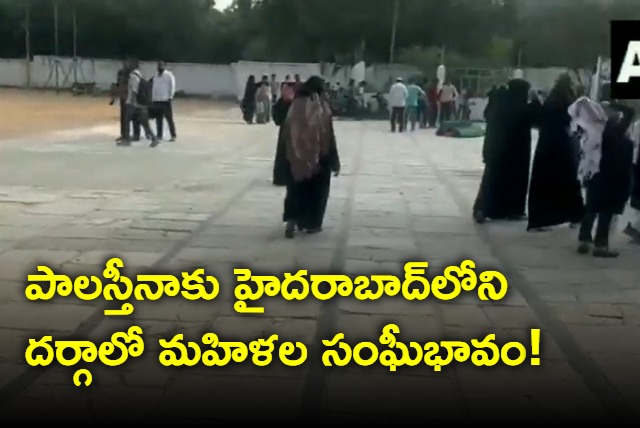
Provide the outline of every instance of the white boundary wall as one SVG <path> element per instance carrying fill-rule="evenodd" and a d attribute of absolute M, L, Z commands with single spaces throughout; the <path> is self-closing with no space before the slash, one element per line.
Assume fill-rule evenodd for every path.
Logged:
<path fill-rule="evenodd" d="M 168 64 L 176 77 L 178 90 L 187 95 L 213 97 L 238 97 L 242 94 L 247 76 L 251 73 L 258 78 L 265 74 L 275 73 L 280 81 L 287 75 L 300 74 L 303 79 L 315 74 L 322 75 L 334 84 L 339 83 L 346 86 L 351 74 L 351 68 L 332 64 L 307 63 L 301 64 L 254 62 L 243 61 L 232 64 L 198 64 L 180 63 Z M 72 58 L 60 58 L 45 56 L 36 56 L 29 64 L 23 59 L 0 59 L 0 86 L 13 87 L 26 87 L 29 81 L 33 88 L 70 88 L 74 82 L 95 82 L 99 89 L 108 90 L 122 64 L 117 60 L 77 58 L 75 62 Z M 390 83 L 399 76 L 409 78 L 419 74 L 419 70 L 413 67 L 393 64 L 368 65 L 365 73 L 367 84 L 382 93 L 387 90 Z M 533 86 L 540 89 L 549 89 L 559 74 L 568 70 L 561 68 L 549 68 L 545 69 L 524 69 L 524 77 L 532 81 Z M 146 62 L 141 65 L 143 73 L 150 76 L 155 70 L 155 63 Z M 588 78 L 581 75 L 580 81 Z M 56 85 L 56 69 L 58 76 Z"/>

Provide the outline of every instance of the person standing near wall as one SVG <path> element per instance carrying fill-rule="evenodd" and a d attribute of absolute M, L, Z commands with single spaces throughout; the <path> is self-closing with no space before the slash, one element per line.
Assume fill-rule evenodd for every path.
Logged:
<path fill-rule="evenodd" d="M 272 103 L 275 104 L 279 97 L 280 91 L 280 84 L 277 80 L 277 78 L 276 74 L 271 74 L 271 78 L 270 85 L 271 89 Z"/>
<path fill-rule="evenodd" d="M 455 111 L 455 106 L 458 95 L 457 89 L 455 87 L 450 81 L 445 81 L 443 86 L 440 91 L 439 95 L 439 99 L 441 107 L 441 114 L 440 123 L 445 122 L 454 119 Z"/>
<path fill-rule="evenodd" d="M 427 97 L 428 85 L 426 81 L 422 81 L 420 87 L 422 91 L 422 95 L 418 101 L 418 107 L 419 127 L 422 129 L 426 129 L 428 125 L 428 102 Z"/>
<path fill-rule="evenodd" d="M 464 121 L 468 121 L 470 117 L 469 100 L 469 93 L 467 89 L 462 88 L 459 96 L 456 101 L 457 107 L 457 113 L 456 115 L 458 120 Z"/>
<path fill-rule="evenodd" d="M 152 140 L 150 147 L 155 147 L 160 143 L 149 127 L 148 114 L 148 107 L 151 102 L 152 94 L 151 81 L 145 80 L 142 75 L 139 69 L 139 62 L 136 60 L 131 60 L 131 70 L 128 80 L 128 88 L 126 102 L 126 118 L 127 124 L 136 118 L 139 120 L 140 125 L 144 128 L 145 132 Z M 125 126 L 125 138 L 117 143 L 120 146 L 131 146 L 129 126 Z"/>
<path fill-rule="evenodd" d="M 433 128 L 436 126 L 437 119 L 439 114 L 439 104 L 438 83 L 437 79 L 432 79 L 428 85 L 427 91 L 427 105 L 428 123 L 428 127 Z"/>
<path fill-rule="evenodd" d="M 419 107 L 420 99 L 424 97 L 425 93 L 417 83 L 413 82 L 407 86 L 408 93 L 406 109 L 405 120 L 405 128 L 407 123 L 411 123 L 411 131 L 415 131 L 416 125 L 420 119 L 420 112 Z"/>
<path fill-rule="evenodd" d="M 267 75 L 264 75 L 258 87 L 256 94 L 256 117 L 257 123 L 261 124 L 265 124 L 270 121 L 272 102 L 272 94 L 271 94 L 269 78 Z"/>
<path fill-rule="evenodd" d="M 405 119 L 407 100 L 409 95 L 408 90 L 404 83 L 402 78 L 397 78 L 395 83 L 391 86 L 388 96 L 388 100 L 391 111 L 391 115 L 390 119 L 391 123 L 391 131 L 396 133 L 396 128 L 399 127 L 399 132 L 403 132 L 405 129 Z"/>
<path fill-rule="evenodd" d="M 172 101 L 175 95 L 176 84 L 174 76 L 172 72 L 166 69 L 166 63 L 159 61 L 157 67 L 157 75 L 153 78 L 152 95 L 153 107 L 156 111 L 156 125 L 157 139 L 163 140 L 163 129 L 164 119 L 166 118 L 168 124 L 171 137 L 171 141 L 175 141 L 177 137 L 173 114 Z"/>
<path fill-rule="evenodd" d="M 121 69 L 117 72 L 116 83 L 111 86 L 111 100 L 110 105 L 114 104 L 116 99 L 119 99 L 120 117 L 120 135 L 116 140 L 116 142 L 124 141 L 125 137 L 128 133 L 126 129 L 129 125 L 126 114 L 126 105 L 128 81 L 130 72 L 130 61 L 124 60 Z"/>

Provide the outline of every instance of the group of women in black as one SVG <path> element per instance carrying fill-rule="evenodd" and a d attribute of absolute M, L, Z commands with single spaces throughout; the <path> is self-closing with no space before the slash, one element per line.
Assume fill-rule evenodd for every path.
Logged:
<path fill-rule="evenodd" d="M 280 88 L 273 87 L 275 82 L 270 82 L 267 75 L 264 75 L 260 81 L 257 81 L 254 75 L 250 75 L 247 79 L 240 107 L 244 121 L 248 124 L 253 124 L 255 118 L 258 123 L 267 123 L 271 120 L 273 104 L 275 102 L 276 92 L 278 96 L 286 98 L 292 98 L 300 82 L 294 81 L 286 80 L 277 86 Z"/>
<path fill-rule="evenodd" d="M 473 210 L 474 220 L 482 224 L 486 219 L 514 221 L 528 219 L 527 230 L 531 232 L 545 231 L 550 227 L 566 224 L 580 228 L 578 251 L 583 254 L 590 253 L 597 257 L 615 257 L 619 254 L 609 248 L 609 232 L 613 217 L 623 212 L 630 195 L 633 171 L 633 142 L 626 136 L 633 117 L 633 110 L 618 104 L 612 104 L 605 108 L 607 114 L 602 120 L 602 127 L 590 127 L 588 123 L 598 123 L 598 114 L 592 113 L 601 107 L 584 97 L 578 98 L 570 77 L 565 75 L 560 77 L 544 101 L 531 91 L 529 83 L 521 79 L 513 79 L 505 86 L 492 88 L 484 114 L 487 125 L 483 150 L 484 172 Z M 597 152 L 597 166 L 591 176 L 579 177 L 580 165 L 585 163 L 593 153 Z M 539 134 L 531 168 L 532 137 L 531 128 L 538 128 Z M 584 121 L 576 121 L 568 112 L 575 102 Z M 583 148 L 588 132 L 591 139 L 591 153 L 587 153 Z M 595 238 L 591 235 L 597 222 Z M 602 131 L 593 136 L 594 129 Z"/>

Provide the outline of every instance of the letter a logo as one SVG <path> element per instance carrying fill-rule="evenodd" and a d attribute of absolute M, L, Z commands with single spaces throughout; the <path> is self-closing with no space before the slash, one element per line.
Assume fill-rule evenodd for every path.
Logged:
<path fill-rule="evenodd" d="M 611 21 L 611 45 L 610 49 L 611 55 L 611 74 L 610 91 L 612 99 L 640 99 L 640 21 Z"/>
<path fill-rule="evenodd" d="M 631 41 L 628 45 L 624 59 L 622 63 L 620 71 L 617 78 L 617 83 L 629 83 L 632 77 L 636 78 L 640 77 L 640 41 Z"/>

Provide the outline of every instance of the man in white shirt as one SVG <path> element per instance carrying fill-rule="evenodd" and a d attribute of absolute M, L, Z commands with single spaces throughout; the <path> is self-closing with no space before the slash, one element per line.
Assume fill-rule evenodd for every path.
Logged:
<path fill-rule="evenodd" d="M 405 127 L 405 115 L 407 100 L 409 93 L 407 88 L 402 78 L 398 78 L 395 83 L 391 86 L 388 96 L 388 102 L 391 112 L 390 118 L 391 124 L 391 131 L 395 133 L 398 126 L 399 132 L 403 132 Z"/>
<path fill-rule="evenodd" d="M 161 141 L 163 134 L 163 123 L 165 118 L 167 120 L 172 141 L 176 141 L 176 130 L 173 116 L 172 101 L 175 94 L 175 78 L 172 72 L 166 69 L 166 64 L 162 61 L 158 63 L 156 76 L 153 79 L 152 97 L 153 105 L 156 115 L 156 124 L 157 136 Z"/>
<path fill-rule="evenodd" d="M 280 84 L 277 80 L 277 78 L 276 74 L 272 74 L 271 77 L 270 86 L 272 99 L 272 103 L 275 103 L 279 97 L 280 91 Z"/>
<path fill-rule="evenodd" d="M 441 122 L 453 120 L 455 115 L 455 110 L 456 101 L 458 97 L 458 92 L 454 85 L 449 81 L 445 81 L 443 86 L 440 91 L 439 95 L 441 108 L 441 116 L 440 120 Z"/>

